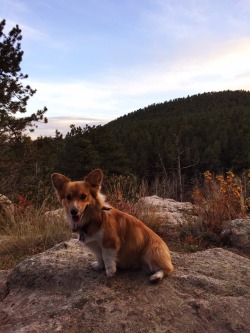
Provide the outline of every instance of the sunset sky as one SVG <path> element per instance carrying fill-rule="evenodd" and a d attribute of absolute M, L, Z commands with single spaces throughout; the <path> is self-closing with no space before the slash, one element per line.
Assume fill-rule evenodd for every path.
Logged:
<path fill-rule="evenodd" d="M 54 135 L 56 128 L 65 134 L 69 129 L 70 124 L 81 126 L 104 123 L 148 105 L 203 92 L 241 89 L 250 90 L 250 0 L 79 0 L 0 0 L 0 19 L 7 19 L 6 33 L 17 23 L 22 30 L 22 48 L 24 55 L 21 66 L 22 72 L 30 76 L 24 83 L 38 90 L 36 95 L 29 100 L 28 113 L 47 106 L 49 123 L 41 126 L 36 135 Z"/>

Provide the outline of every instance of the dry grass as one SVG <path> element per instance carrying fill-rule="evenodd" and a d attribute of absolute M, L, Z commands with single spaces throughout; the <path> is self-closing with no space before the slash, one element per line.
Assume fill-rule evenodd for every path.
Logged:
<path fill-rule="evenodd" d="M 67 240 L 71 237 L 71 232 L 63 219 L 56 219 L 52 221 L 45 218 L 43 209 L 36 209 L 33 207 L 29 207 L 28 209 L 16 212 L 14 220 L 4 224 L 0 234 L 0 269 L 9 269 L 15 266 L 20 261 L 27 257 L 44 251 L 57 243 Z"/>
<path fill-rule="evenodd" d="M 134 216 L 142 221 L 149 227 L 153 230 L 158 233 L 160 232 L 160 227 L 162 223 L 154 208 L 149 209 L 146 205 L 141 205 L 137 203 L 139 199 L 148 194 L 148 190 L 147 185 L 144 181 L 140 182 L 135 176 L 129 175 L 131 176 L 117 176 L 109 177 L 105 184 L 107 201 L 114 207 L 133 216 Z"/>
<path fill-rule="evenodd" d="M 193 193 L 194 204 L 196 205 L 198 214 L 204 222 L 204 226 L 211 231 L 217 233 L 221 232 L 222 223 L 225 221 L 243 217 L 246 216 L 246 207 L 244 203 L 243 191 L 243 187 L 240 179 L 235 176 L 232 172 L 227 172 L 226 176 L 218 175 L 214 179 L 209 171 L 204 174 L 205 178 L 202 188 L 196 188 Z"/>
<path fill-rule="evenodd" d="M 230 170 L 225 176 L 219 175 L 213 178 L 209 171 L 204 173 L 204 184 L 198 188 L 195 188 L 193 192 L 193 197 L 196 213 L 198 217 L 196 224 L 192 226 L 184 242 L 192 246 L 196 246 L 202 244 L 213 244 L 219 247 L 223 242 L 221 234 L 223 227 L 223 223 L 226 221 L 238 218 L 244 218 L 246 215 L 246 206 L 244 202 L 243 187 L 240 179 L 234 175 Z"/>
<path fill-rule="evenodd" d="M 198 219 L 193 222 L 180 232 L 176 233 L 176 230 L 163 231 L 168 234 L 163 234 L 161 228 L 163 221 L 158 217 L 156 210 L 137 204 L 138 199 L 147 194 L 147 189 L 145 184 L 139 184 L 136 178 L 130 176 L 126 177 L 113 177 L 108 184 L 106 183 L 106 192 L 107 200 L 113 206 L 138 218 L 153 230 L 159 234 L 168 242 L 172 242 L 181 250 L 188 251 L 195 251 L 201 249 L 204 244 L 205 237 L 209 238 L 208 243 L 213 238 L 220 243 L 220 234 L 223 221 L 244 216 L 246 211 L 246 207 L 243 200 L 243 192 L 241 183 L 237 177 L 231 172 L 226 175 L 226 177 L 218 176 L 213 179 L 208 171 L 205 175 L 204 184 L 194 190 L 193 194 L 194 202 L 197 208 Z M 71 238 L 71 232 L 66 222 L 62 219 L 46 219 L 44 215 L 45 211 L 44 206 L 38 209 L 34 208 L 31 204 L 31 206 L 16 211 L 13 221 L 7 221 L 0 217 L 0 269 L 9 269 L 13 267 L 20 261 L 27 257 L 44 251 L 58 243 L 67 240 Z"/>

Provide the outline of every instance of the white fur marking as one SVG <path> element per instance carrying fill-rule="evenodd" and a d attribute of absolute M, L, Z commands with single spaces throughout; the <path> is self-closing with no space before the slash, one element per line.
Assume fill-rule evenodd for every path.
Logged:
<path fill-rule="evenodd" d="M 103 269 L 104 268 L 104 264 L 103 261 L 98 262 L 100 261 L 95 261 L 91 263 L 92 266 L 94 270 L 99 271 Z"/>
<path fill-rule="evenodd" d="M 111 277 L 115 274 L 116 270 L 116 266 L 117 250 L 113 249 L 107 249 L 103 248 L 102 251 L 102 255 L 105 266 L 106 271 L 106 275 L 109 277 Z"/>
<path fill-rule="evenodd" d="M 150 281 L 153 282 L 157 282 L 161 280 L 162 280 L 165 275 L 163 270 L 159 270 L 161 271 L 158 271 L 154 274 L 150 276 Z"/>

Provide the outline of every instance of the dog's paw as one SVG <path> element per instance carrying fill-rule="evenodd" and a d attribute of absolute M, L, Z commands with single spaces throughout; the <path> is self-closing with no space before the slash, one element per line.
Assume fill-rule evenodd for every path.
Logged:
<path fill-rule="evenodd" d="M 91 263 L 93 269 L 97 271 L 99 271 L 103 269 L 104 269 L 104 265 L 101 263 L 97 261 L 95 261 Z"/>
<path fill-rule="evenodd" d="M 116 274 L 116 267 L 108 267 L 110 268 L 106 268 L 106 273 L 107 277 L 111 277 L 114 276 L 115 272 Z"/>

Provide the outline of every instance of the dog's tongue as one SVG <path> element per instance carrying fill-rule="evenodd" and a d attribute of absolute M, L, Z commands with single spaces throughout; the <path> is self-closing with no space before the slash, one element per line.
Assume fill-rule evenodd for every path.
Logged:
<path fill-rule="evenodd" d="M 80 216 L 78 215 L 74 216 L 72 216 L 72 218 L 74 222 L 78 222 L 80 220 Z"/>

